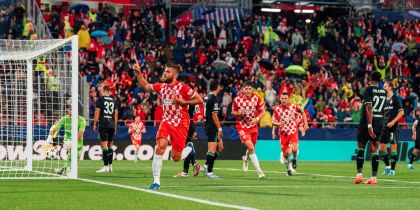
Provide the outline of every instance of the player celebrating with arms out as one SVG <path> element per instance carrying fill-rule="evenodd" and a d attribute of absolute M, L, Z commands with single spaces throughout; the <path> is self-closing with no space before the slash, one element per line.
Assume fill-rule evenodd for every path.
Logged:
<path fill-rule="evenodd" d="M 371 85 L 366 88 L 364 95 L 364 101 L 362 109 L 362 114 L 361 119 L 359 125 L 357 138 L 358 140 L 358 149 L 356 162 L 358 174 L 353 184 L 359 184 L 363 182 L 363 178 L 362 173 L 364 161 L 364 151 L 367 143 L 370 142 L 371 157 L 372 171 L 372 177 L 364 184 L 377 184 L 377 179 L 376 179 L 379 163 L 379 156 L 378 152 L 379 142 L 379 138 L 383 128 L 383 106 L 387 95 L 385 89 L 379 88 L 378 84 L 381 79 L 381 73 L 377 71 L 373 71 L 370 76 L 371 81 Z"/>
<path fill-rule="evenodd" d="M 380 153 L 386 166 L 384 172 L 381 174 L 384 175 L 395 176 L 395 170 L 396 164 L 398 157 L 397 149 L 398 139 L 398 121 L 404 114 L 400 100 L 393 93 L 392 83 L 389 81 L 385 81 L 384 88 L 387 92 L 387 97 L 384 104 L 384 121 L 383 119 L 384 127 L 380 139 Z M 391 157 L 391 166 L 389 159 L 387 151 L 387 144 L 390 143 Z"/>
<path fill-rule="evenodd" d="M 140 147 L 142 143 L 142 133 L 146 133 L 146 129 L 144 125 L 141 121 L 139 116 L 136 117 L 134 122 L 130 124 L 128 132 L 130 135 L 131 140 L 136 149 L 135 154 L 135 158 L 134 162 L 137 162 L 138 158 L 138 154 Z"/>
<path fill-rule="evenodd" d="M 237 131 L 242 142 L 247 148 L 247 154 L 243 158 L 243 170 L 246 171 L 248 170 L 247 156 L 248 154 L 258 174 L 259 179 L 265 178 L 265 175 L 261 169 L 259 163 L 257 156 L 255 153 L 255 147 L 258 136 L 258 124 L 265 112 L 265 105 L 263 100 L 252 92 L 255 90 L 250 82 L 244 82 L 242 89 L 242 94 L 236 97 L 233 101 L 233 108 L 232 115 L 237 116 L 236 125 Z"/>
<path fill-rule="evenodd" d="M 188 105 L 193 105 L 203 103 L 202 98 L 192 89 L 187 85 L 178 81 L 177 79 L 181 68 L 179 65 L 169 64 L 165 69 L 160 79 L 161 83 L 150 84 L 145 80 L 141 72 L 138 62 L 136 61 L 134 68 L 134 72 L 141 88 L 147 91 L 154 91 L 161 96 L 163 104 L 163 119 L 160 125 L 157 133 L 156 148 L 152 165 L 154 181 L 150 186 L 149 189 L 155 190 L 160 188 L 160 177 L 163 161 L 163 154 L 170 141 L 172 148 L 171 156 L 174 161 L 178 161 L 184 158 L 192 151 L 192 147 L 185 147 L 190 121 L 188 113 Z"/>
<path fill-rule="evenodd" d="M 282 92 L 280 99 L 281 102 L 282 103 L 275 108 L 272 120 L 273 126 L 279 126 L 279 134 L 282 152 L 283 152 L 284 164 L 286 168 L 288 176 L 292 176 L 292 172 L 290 166 L 289 154 L 293 153 L 293 158 L 294 162 L 292 165 L 294 169 L 296 166 L 296 159 L 298 148 L 298 123 L 300 123 L 303 119 L 303 127 L 306 128 L 308 127 L 305 113 L 301 110 L 299 106 L 294 104 L 289 104 L 289 97 L 287 92 Z M 273 140 L 275 137 L 275 127 L 273 127 Z M 292 148 L 289 146 L 292 145 Z"/>

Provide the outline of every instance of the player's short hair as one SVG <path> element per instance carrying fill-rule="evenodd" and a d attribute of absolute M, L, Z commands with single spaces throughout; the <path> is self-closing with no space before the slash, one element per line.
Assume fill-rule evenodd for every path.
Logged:
<path fill-rule="evenodd" d="M 385 83 L 389 86 L 392 87 L 393 85 L 391 80 L 387 80 L 383 83 Z"/>
<path fill-rule="evenodd" d="M 288 92 L 284 91 L 280 94 L 282 95 L 287 96 L 289 96 Z"/>
<path fill-rule="evenodd" d="M 246 82 L 244 82 L 243 87 L 244 88 L 246 87 L 250 87 L 254 88 L 253 84 L 251 83 L 253 82 L 248 81 Z"/>
<path fill-rule="evenodd" d="M 210 91 L 215 91 L 218 87 L 220 84 L 221 83 L 217 80 L 212 80 L 210 84 Z"/>
<path fill-rule="evenodd" d="M 111 89 L 107 86 L 103 86 L 102 90 L 106 92 L 109 92 L 110 90 Z"/>
<path fill-rule="evenodd" d="M 371 73 L 370 77 L 372 81 L 380 82 L 379 81 L 381 80 L 382 76 L 380 72 L 376 71 L 375 71 Z"/>
<path fill-rule="evenodd" d="M 179 73 L 182 69 L 181 65 L 172 63 L 168 64 L 167 63 L 166 67 L 169 68 L 175 69 L 175 71 L 178 75 Z"/>

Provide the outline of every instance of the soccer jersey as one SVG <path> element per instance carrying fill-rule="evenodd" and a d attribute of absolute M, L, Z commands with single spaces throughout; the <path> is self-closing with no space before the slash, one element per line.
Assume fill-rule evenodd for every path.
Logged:
<path fill-rule="evenodd" d="M 188 106 L 184 106 L 175 104 L 174 97 L 179 95 L 185 100 L 190 100 L 197 93 L 187 85 L 178 81 L 174 84 L 160 83 L 156 83 L 152 85 L 152 89 L 160 95 L 162 99 L 163 107 L 163 119 L 162 121 L 174 126 L 179 126 L 181 119 L 185 119 L 189 121 Z M 188 124 L 184 126 L 189 126 L 189 122 Z"/>
<path fill-rule="evenodd" d="M 402 110 L 402 105 L 399 99 L 394 95 L 390 98 L 387 98 L 385 102 L 384 113 L 384 118 L 383 122 L 385 127 L 390 122 L 397 116 L 399 111 Z M 396 130 L 398 126 L 398 122 L 388 129 L 395 131 Z"/>
<path fill-rule="evenodd" d="M 359 124 L 359 128 L 367 128 L 368 122 L 367 123 L 366 106 L 368 104 L 372 104 L 372 126 L 375 133 L 379 133 L 380 134 L 383 128 L 384 114 L 384 106 L 387 94 L 386 95 L 386 90 L 378 87 L 379 86 L 370 86 L 365 90 L 364 100 L 362 108 L 362 114 L 361 119 Z"/>
<path fill-rule="evenodd" d="M 59 120 L 56 126 L 57 129 L 65 128 L 64 129 L 65 132 L 64 141 L 71 141 L 71 116 L 67 115 L 66 115 Z M 82 116 L 78 116 L 78 131 L 85 131 L 86 124 L 86 120 Z M 82 137 L 78 140 L 83 140 L 83 137 Z M 83 145 L 83 141 L 79 141 L 77 142 L 82 142 Z"/>
<path fill-rule="evenodd" d="M 135 122 L 130 124 L 131 136 L 131 140 L 140 141 L 142 140 L 142 131 L 145 127 L 143 123 L 142 122 L 136 123 Z"/>
<path fill-rule="evenodd" d="M 300 115 L 301 111 L 300 107 L 294 104 L 288 104 L 285 108 L 283 105 L 279 105 L 275 107 L 272 120 L 277 123 L 280 123 L 279 128 L 279 134 L 281 135 L 288 136 L 296 133 L 300 122 L 301 122 L 301 118 Z"/>
<path fill-rule="evenodd" d="M 220 109 L 220 107 L 217 96 L 212 93 L 209 93 L 206 97 L 204 101 L 205 113 L 205 120 L 204 118 L 206 128 L 209 130 L 215 130 L 217 129 L 215 123 L 213 119 L 213 113 L 218 113 Z"/>
<path fill-rule="evenodd" d="M 99 125 L 98 125 L 100 129 L 109 128 L 115 128 L 115 124 L 114 117 L 115 111 L 119 109 L 118 108 L 116 103 L 112 97 L 106 96 L 103 96 L 99 97 L 96 103 L 96 109 L 100 109 Z"/>
<path fill-rule="evenodd" d="M 237 117 L 236 123 L 237 127 L 244 128 L 253 128 L 258 126 L 258 122 L 257 124 L 251 124 L 252 119 L 257 117 L 261 112 L 264 108 L 265 105 L 261 98 L 254 94 L 253 93 L 249 99 L 245 97 L 245 95 L 236 96 L 233 102 L 233 111 L 236 111 L 245 110 L 245 115 Z"/>

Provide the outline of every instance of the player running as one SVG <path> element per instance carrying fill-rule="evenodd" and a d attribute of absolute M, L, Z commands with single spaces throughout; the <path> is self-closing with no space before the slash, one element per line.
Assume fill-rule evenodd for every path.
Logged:
<path fill-rule="evenodd" d="M 363 170 L 365 148 L 367 143 L 370 142 L 371 157 L 372 171 L 372 177 L 364 184 L 377 184 L 377 179 L 376 179 L 379 163 L 379 157 L 378 153 L 379 139 L 381 133 L 383 129 L 383 117 L 384 105 L 386 97 L 386 93 L 385 89 L 379 88 L 378 85 L 381 79 L 381 73 L 376 71 L 371 73 L 370 77 L 371 81 L 371 85 L 366 88 L 364 95 L 364 101 L 362 109 L 362 114 L 361 119 L 359 125 L 357 139 L 358 137 L 358 148 L 356 164 L 357 164 L 357 176 L 353 184 L 359 184 L 363 182 L 362 170 Z"/>
<path fill-rule="evenodd" d="M 420 128 L 419 124 L 420 118 L 420 108 L 417 108 L 415 113 L 416 119 L 414 123 L 413 124 L 412 129 L 413 135 L 412 133 L 412 138 L 415 142 L 415 146 L 413 151 L 411 155 L 410 153 L 409 159 L 410 163 L 409 161 L 408 168 L 410 169 L 414 169 L 413 163 L 416 157 L 419 155 L 420 151 L 420 133 L 419 128 Z"/>
<path fill-rule="evenodd" d="M 403 111 L 401 102 L 393 93 L 392 83 L 389 81 L 385 81 L 384 88 L 387 92 L 387 97 L 384 104 L 384 121 L 383 119 L 384 127 L 380 139 L 380 154 L 386 166 L 382 175 L 395 176 L 395 170 L 396 164 L 398 157 L 397 149 L 398 139 L 398 122 L 400 118 L 404 115 L 404 111 Z M 387 151 L 387 144 L 390 143 L 391 159 L 391 163 L 390 165 L 389 157 Z"/>
<path fill-rule="evenodd" d="M 71 109 L 67 107 L 67 115 L 63 116 L 50 130 L 49 137 L 48 135 L 47 142 L 51 143 L 54 135 L 62 128 L 64 128 L 65 135 L 64 138 L 63 147 L 66 148 L 67 152 L 67 161 L 64 167 L 60 169 L 56 169 L 56 173 L 60 175 L 66 174 L 70 174 L 71 164 Z M 85 131 L 86 125 L 86 120 L 82 116 L 78 116 L 78 123 L 77 121 L 78 129 L 78 134 L 77 138 L 78 138 L 77 150 L 78 158 L 77 160 L 79 160 L 83 149 L 83 136 Z"/>
<path fill-rule="evenodd" d="M 265 105 L 263 100 L 252 92 L 255 90 L 250 82 L 244 82 L 242 89 L 242 94 L 236 97 L 233 101 L 233 108 L 232 115 L 237 116 L 236 124 L 237 132 L 242 142 L 247 148 L 246 155 L 242 157 L 243 161 L 243 170 L 246 171 L 248 170 L 248 155 L 257 171 L 259 179 L 265 178 L 265 175 L 261 169 L 259 163 L 257 156 L 255 153 L 255 147 L 258 136 L 258 124 L 265 112 Z"/>
<path fill-rule="evenodd" d="M 272 122 L 274 126 L 279 126 L 279 134 L 282 152 L 283 152 L 283 161 L 287 171 L 287 176 L 292 176 L 292 168 L 290 168 L 290 164 L 289 155 L 293 152 L 292 167 L 296 168 L 297 164 L 296 163 L 296 158 L 298 150 L 298 127 L 302 118 L 303 127 L 308 127 L 305 113 L 301 110 L 299 106 L 294 104 L 289 104 L 289 97 L 287 92 L 282 92 L 280 99 L 281 104 L 276 107 L 274 111 Z M 273 139 L 276 138 L 275 131 L 275 127 L 273 127 Z"/>
<path fill-rule="evenodd" d="M 136 149 L 135 152 L 135 157 L 134 162 L 137 162 L 138 160 L 138 155 L 140 147 L 142 143 L 142 133 L 146 133 L 146 129 L 139 116 L 136 117 L 134 122 L 130 124 L 128 132 L 130 135 L 131 140 Z"/>
<path fill-rule="evenodd" d="M 204 101 L 205 105 L 204 104 L 205 110 L 205 125 L 206 133 L 208 137 L 208 148 L 206 164 L 203 166 L 204 170 L 204 174 L 209 178 L 213 179 L 222 178 L 217 176 L 213 173 L 214 162 L 221 153 L 224 147 L 222 137 L 223 134 L 222 129 L 218 115 L 220 108 L 218 96 L 220 92 L 221 88 L 219 83 L 217 80 L 213 80 L 210 84 L 210 93 L 206 97 Z"/>
<path fill-rule="evenodd" d="M 96 108 L 94 116 L 94 120 L 93 129 L 96 132 L 98 124 L 99 128 L 100 143 L 102 150 L 104 167 L 95 172 L 100 173 L 107 173 L 112 172 L 113 149 L 112 148 L 114 137 L 116 131 L 118 119 L 118 108 L 116 103 L 110 95 L 110 90 L 108 86 L 104 86 L 102 89 L 102 96 L 99 97 L 96 102 Z"/>
<path fill-rule="evenodd" d="M 171 156 L 174 161 L 178 161 L 184 158 L 192 151 L 192 147 L 185 147 L 190 121 L 188 113 L 188 105 L 195 105 L 203 102 L 202 98 L 192 89 L 187 85 L 178 81 L 177 79 L 181 68 L 179 65 L 167 65 L 160 79 L 161 83 L 150 84 L 145 80 L 140 69 L 138 62 L 136 61 L 134 68 L 134 72 L 139 82 L 140 87 L 147 91 L 154 91 L 161 96 L 163 104 L 163 119 L 160 125 L 157 133 L 156 148 L 152 165 L 154 181 L 148 188 L 154 190 L 160 188 L 160 176 L 163 160 L 163 154 L 170 141 L 172 148 Z"/>

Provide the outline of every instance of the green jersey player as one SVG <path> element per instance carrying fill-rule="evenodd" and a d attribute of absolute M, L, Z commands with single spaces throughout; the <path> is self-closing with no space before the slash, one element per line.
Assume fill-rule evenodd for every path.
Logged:
<path fill-rule="evenodd" d="M 56 133 L 56 131 L 58 131 L 62 128 L 63 128 L 65 133 L 63 146 L 68 150 L 67 155 L 68 153 L 66 165 L 63 168 L 55 170 L 57 174 L 62 175 L 65 171 L 68 175 L 69 173 L 71 162 L 71 151 L 70 153 L 71 145 L 71 110 L 66 111 L 68 114 L 64 116 L 54 125 L 51 127 L 49 135 L 47 141 L 51 142 L 53 137 Z M 85 130 L 86 124 L 86 120 L 82 116 L 78 116 L 78 142 L 77 146 L 78 154 L 78 159 L 80 159 L 80 156 L 82 152 L 83 146 L 83 137 Z"/>

